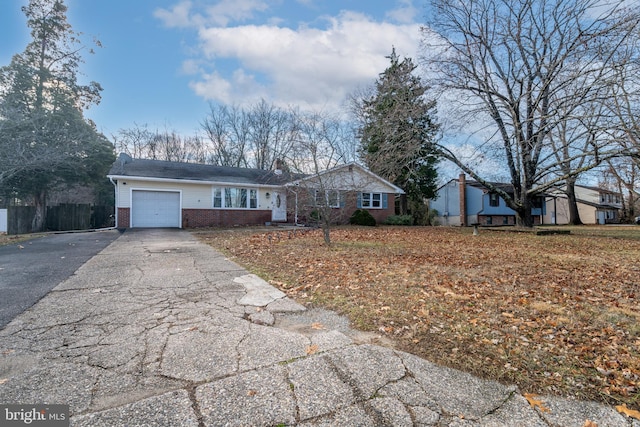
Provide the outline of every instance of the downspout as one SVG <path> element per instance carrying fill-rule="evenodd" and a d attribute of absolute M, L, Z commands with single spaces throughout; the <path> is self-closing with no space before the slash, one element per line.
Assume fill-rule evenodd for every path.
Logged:
<path fill-rule="evenodd" d="M 298 191 L 293 189 L 291 190 L 295 195 L 295 204 L 294 219 L 294 223 L 297 227 L 298 225 Z M 297 186 L 300 185 L 296 183 L 295 185 Z"/>
<path fill-rule="evenodd" d="M 114 195 L 115 203 L 114 210 L 115 224 L 115 228 L 118 228 L 118 211 L 117 213 L 118 205 L 118 196 L 117 185 L 110 176 L 109 178 L 110 182 L 114 185 Z"/>

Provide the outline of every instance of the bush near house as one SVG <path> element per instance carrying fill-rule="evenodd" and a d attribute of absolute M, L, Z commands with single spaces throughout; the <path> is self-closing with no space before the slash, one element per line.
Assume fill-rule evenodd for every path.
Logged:
<path fill-rule="evenodd" d="M 353 225 L 370 226 L 375 226 L 376 222 L 375 218 L 367 210 L 361 209 L 357 209 L 350 218 L 349 223 Z"/>
<path fill-rule="evenodd" d="M 387 225 L 410 226 L 413 225 L 413 219 L 412 215 L 392 215 L 387 218 L 383 224 Z"/>

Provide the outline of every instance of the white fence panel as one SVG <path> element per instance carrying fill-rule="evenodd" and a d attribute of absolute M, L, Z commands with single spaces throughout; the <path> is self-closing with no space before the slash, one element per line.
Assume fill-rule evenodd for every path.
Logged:
<path fill-rule="evenodd" d="M 8 229 L 8 220 L 7 209 L 0 209 L 0 233 L 6 233 Z"/>

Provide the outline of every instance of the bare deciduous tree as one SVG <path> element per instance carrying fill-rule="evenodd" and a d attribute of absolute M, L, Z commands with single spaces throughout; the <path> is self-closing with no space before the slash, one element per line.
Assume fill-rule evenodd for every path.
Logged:
<path fill-rule="evenodd" d="M 554 154 L 562 145 L 554 147 L 550 142 L 550 134 L 558 132 L 563 124 L 579 115 L 597 114 L 598 109 L 585 110 L 578 107 L 602 102 L 616 81 L 616 69 L 627 66 L 628 57 L 619 54 L 632 44 L 638 30 L 638 12 L 623 8 L 623 1 L 604 3 L 597 0 L 580 1 L 576 0 L 431 0 L 433 20 L 423 31 L 425 45 L 424 62 L 434 77 L 432 81 L 450 101 L 460 103 L 459 113 L 466 112 L 464 119 L 471 122 L 480 118 L 487 118 L 495 132 L 481 144 L 480 151 L 490 152 L 499 148 L 500 160 L 508 170 L 514 189 L 513 196 L 494 186 L 448 147 L 440 144 L 438 152 L 492 191 L 498 193 L 516 213 L 518 225 L 533 226 L 531 209 L 534 198 L 550 188 L 599 165 L 603 160 L 625 154 L 609 138 L 596 138 L 587 144 L 587 150 L 580 157 L 586 159 L 581 166 L 564 173 L 561 167 L 568 159 Z M 570 151 L 569 158 L 578 153 Z M 593 124 L 594 119 L 584 121 Z"/>
<path fill-rule="evenodd" d="M 632 222 L 640 212 L 638 204 L 640 200 L 640 164 L 629 157 L 622 157 L 608 160 L 602 176 L 598 184 L 605 188 L 609 188 L 622 194 L 622 211 L 621 220 L 627 222 Z"/>
<path fill-rule="evenodd" d="M 287 161 L 293 171 L 309 175 L 306 179 L 299 180 L 292 190 L 298 203 L 296 205 L 294 215 L 298 216 L 302 211 L 322 228 L 324 240 L 327 245 L 331 244 L 331 229 L 337 223 L 345 222 L 345 215 L 350 215 L 343 208 L 355 200 L 357 190 L 363 186 L 363 182 L 354 181 L 352 173 L 326 173 L 338 166 L 352 161 L 355 143 L 351 132 L 340 119 L 324 112 L 306 112 L 294 111 L 291 116 L 296 125 L 296 140 Z"/>
<path fill-rule="evenodd" d="M 640 206 L 637 206 L 640 199 L 640 50 L 634 49 L 631 56 L 630 66 L 617 69 L 618 77 L 613 96 L 609 98 L 608 103 L 612 116 L 616 118 L 620 125 L 617 129 L 618 134 L 616 139 L 620 146 L 620 150 L 629 154 L 629 156 L 608 161 L 604 176 L 609 175 L 617 182 L 618 190 L 627 195 L 623 209 L 624 220 L 633 221 L 640 211 Z"/>
<path fill-rule="evenodd" d="M 250 109 L 248 114 L 250 129 L 250 135 L 252 166 L 259 169 L 272 169 L 275 164 L 276 159 L 281 159 L 287 156 L 294 144 L 296 132 L 295 124 L 290 113 L 286 110 L 267 104 L 265 100 L 262 100 Z"/>
<path fill-rule="evenodd" d="M 249 146 L 250 128 L 247 113 L 243 110 L 236 106 L 230 107 L 210 104 L 210 111 L 208 116 L 202 121 L 201 126 L 204 131 L 210 147 L 210 157 L 208 162 L 213 164 L 236 167 L 247 167 L 247 150 Z"/>
<path fill-rule="evenodd" d="M 167 161 L 199 163 L 206 163 L 209 157 L 209 148 L 199 136 L 182 136 L 175 131 L 167 128 L 161 131 L 157 130 L 153 131 L 149 129 L 147 125 L 136 125 L 132 128 L 128 129 L 121 129 L 117 134 L 112 136 L 116 150 L 127 154 L 134 158 L 142 158 Z"/>

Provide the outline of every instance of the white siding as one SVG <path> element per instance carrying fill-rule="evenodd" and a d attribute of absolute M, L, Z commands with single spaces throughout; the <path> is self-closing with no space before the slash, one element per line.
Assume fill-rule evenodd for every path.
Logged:
<path fill-rule="evenodd" d="M 329 173 L 324 174 L 319 178 L 309 178 L 303 185 L 313 187 L 315 182 L 320 181 L 318 185 L 327 188 L 343 190 L 361 191 L 387 193 L 396 193 L 395 189 L 374 176 L 366 173 L 362 171 L 358 168 L 354 167 L 352 171 L 345 168 Z"/>
<path fill-rule="evenodd" d="M 577 199 L 586 201 L 594 203 L 600 203 L 599 192 L 592 189 L 582 187 L 575 185 L 575 194 Z"/>
<path fill-rule="evenodd" d="M 164 182 L 153 182 L 137 180 L 119 180 L 118 185 L 118 207 L 129 208 L 131 200 L 131 189 L 168 190 L 182 191 L 182 208 L 191 209 L 207 209 L 212 207 L 212 186 L 209 184 L 200 184 Z"/>
<path fill-rule="evenodd" d="M 241 185 L 243 184 L 225 184 L 215 185 L 208 183 L 198 184 L 190 183 L 168 182 L 160 182 L 136 180 L 120 179 L 117 186 L 117 195 L 118 207 L 123 208 L 130 208 L 131 198 L 131 189 L 163 190 L 167 191 L 171 190 L 182 191 L 182 209 L 209 209 L 213 208 L 213 188 L 217 187 L 222 188 L 226 187 L 249 188 L 256 188 Z M 278 188 L 258 188 L 258 209 L 271 209 L 271 199 L 266 197 L 267 192 L 270 196 Z"/>

